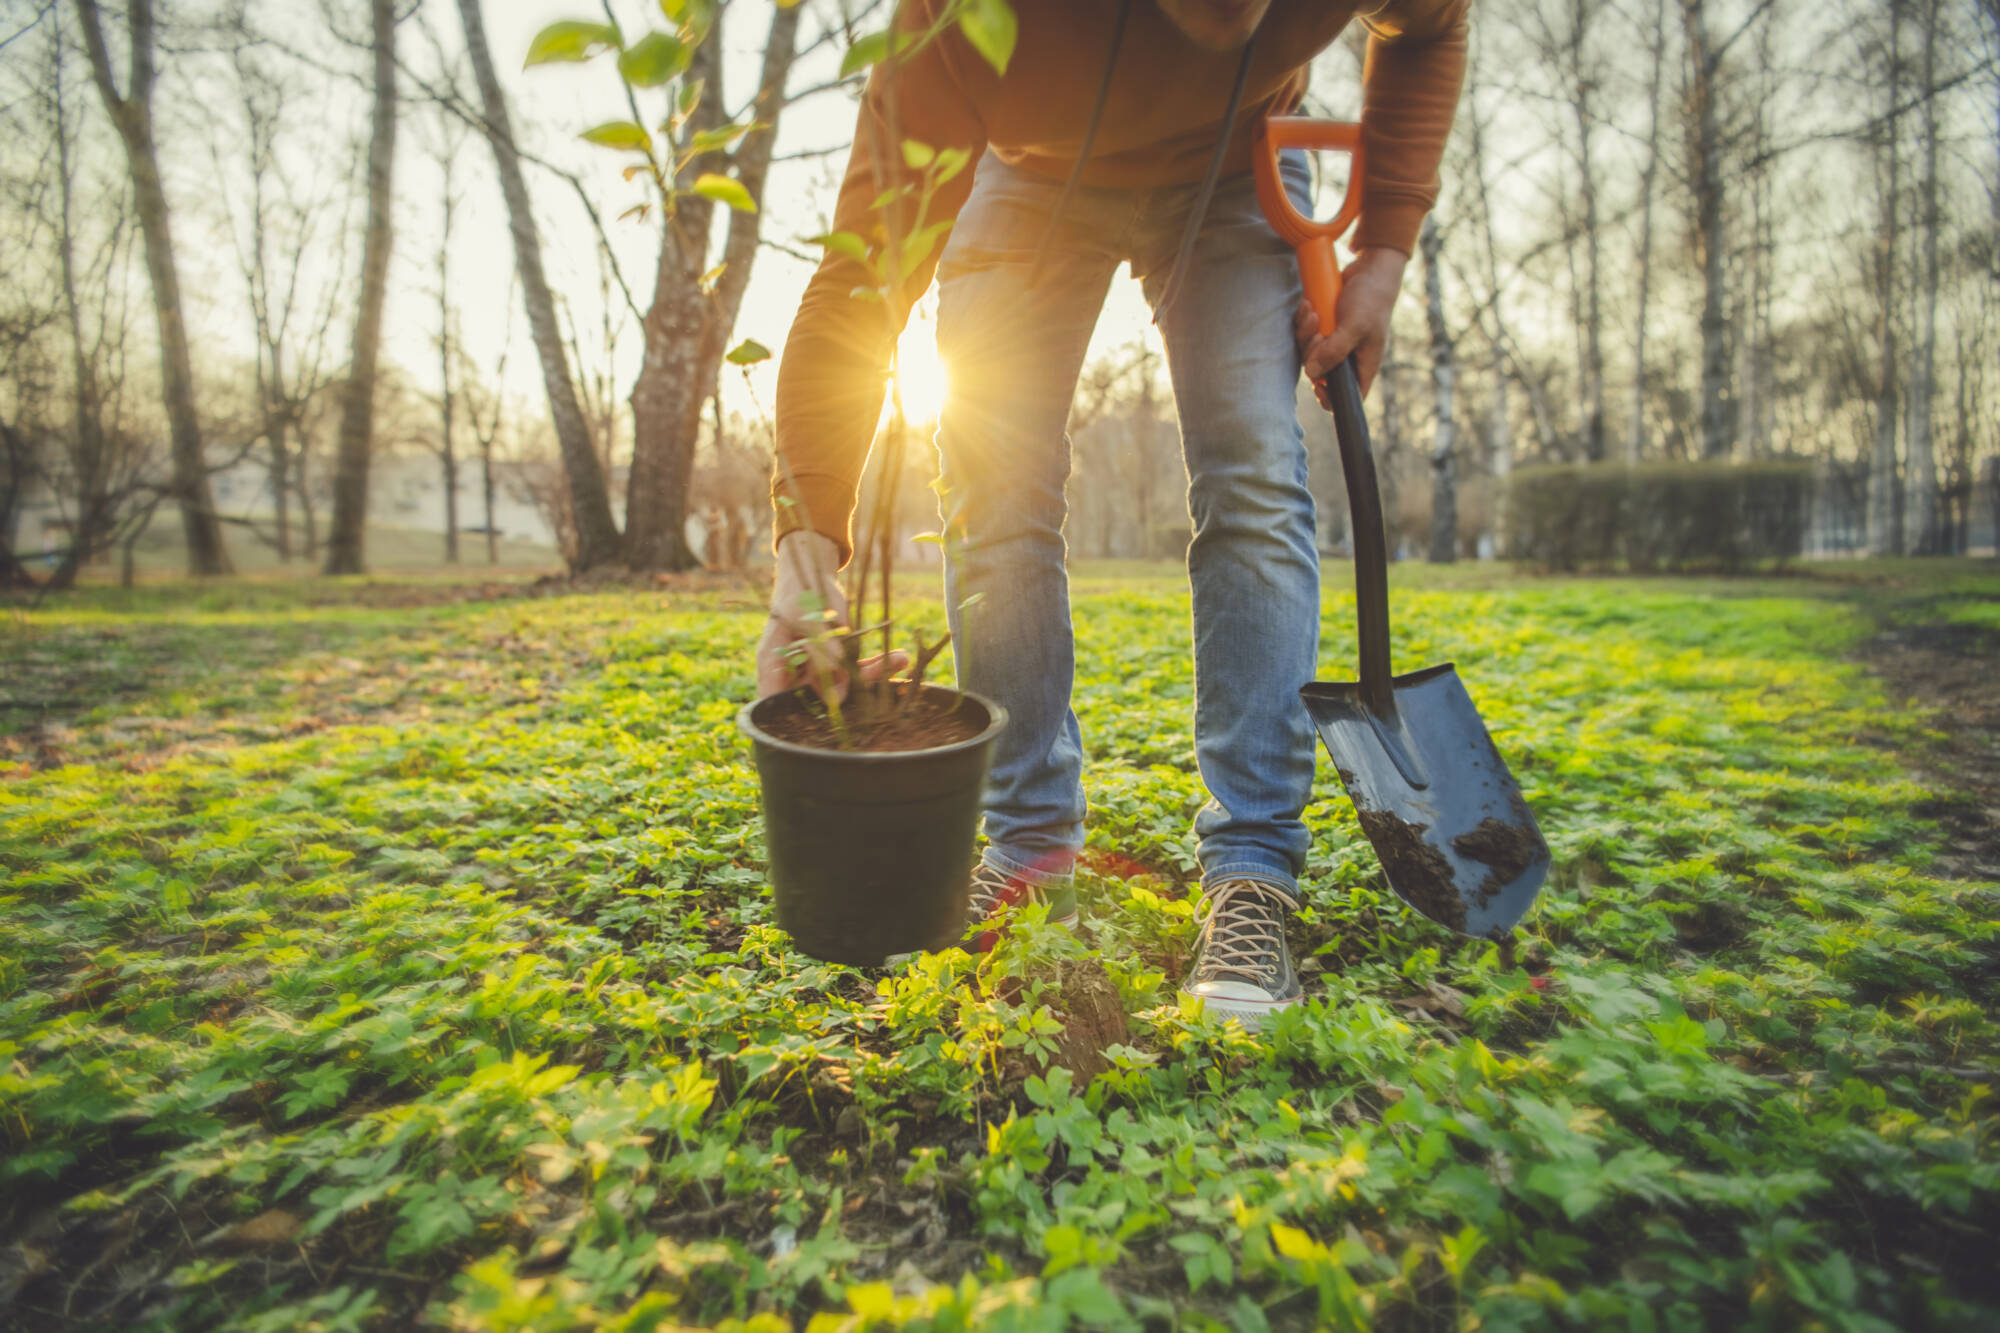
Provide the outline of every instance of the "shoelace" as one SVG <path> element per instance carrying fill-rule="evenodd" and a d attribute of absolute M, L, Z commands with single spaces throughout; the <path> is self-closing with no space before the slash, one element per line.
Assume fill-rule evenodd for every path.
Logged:
<path fill-rule="evenodd" d="M 1283 916 L 1288 905 L 1280 890 L 1253 880 L 1229 881 L 1207 899 L 1201 918 L 1208 933 L 1202 957 L 1204 971 L 1231 974 L 1253 984 L 1267 984 L 1276 980 L 1273 955 L 1284 946 Z"/>
<path fill-rule="evenodd" d="M 1026 883 L 989 864 L 982 861 L 975 870 L 970 883 L 969 902 L 971 920 L 974 926 L 984 922 L 1004 907 L 1014 906 L 1027 897 L 1030 891 Z"/>

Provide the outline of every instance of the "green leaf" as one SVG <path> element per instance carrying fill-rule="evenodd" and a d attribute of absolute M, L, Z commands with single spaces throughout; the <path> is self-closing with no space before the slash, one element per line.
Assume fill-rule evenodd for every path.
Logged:
<path fill-rule="evenodd" d="M 618 69 L 627 82 L 637 87 L 654 87 L 664 84 L 688 68 L 692 53 L 689 47 L 677 38 L 654 30 L 621 52 L 618 61 Z"/>
<path fill-rule="evenodd" d="M 667 19 L 679 25 L 705 26 L 712 19 L 715 8 L 714 0 L 660 0 L 661 11 Z"/>
<path fill-rule="evenodd" d="M 632 121 L 612 121 L 601 124 L 583 132 L 579 137 L 589 142 L 614 149 L 646 152 L 650 151 L 652 141 L 648 131 Z"/>
<path fill-rule="evenodd" d="M 696 45 L 704 37 L 712 26 L 717 6 L 716 0 L 661 0 L 661 8 L 664 15 L 678 25 L 684 35 L 688 36 Z"/>
<path fill-rule="evenodd" d="M 552 23 L 540 31 L 531 42 L 523 68 L 545 63 L 585 61 L 602 49 L 619 45 L 619 36 L 616 30 L 605 24 L 571 20 Z"/>
<path fill-rule="evenodd" d="M 753 213 L 757 211 L 757 204 L 740 181 L 713 173 L 705 173 L 697 178 L 692 188 L 693 192 L 703 197 L 723 203 L 734 209 Z"/>
<path fill-rule="evenodd" d="M 953 219 L 946 219 L 929 225 L 906 238 L 900 256 L 901 278 L 907 281 L 930 256 L 940 240 L 953 224 Z"/>
<path fill-rule="evenodd" d="M 959 20 L 961 30 L 968 41 L 998 74 L 1004 75 L 1016 44 L 1018 33 L 1018 20 L 1007 0 L 972 0 Z"/>
<path fill-rule="evenodd" d="M 755 122 L 744 122 L 701 131 L 690 138 L 686 146 L 688 153 L 697 154 L 724 149 L 755 127 Z"/>
<path fill-rule="evenodd" d="M 697 78 L 684 83 L 676 100 L 677 113 L 681 118 L 689 115 L 698 104 L 705 90 L 705 79 Z"/>
<path fill-rule="evenodd" d="M 727 353 L 725 359 L 732 364 L 744 366 L 756 364 L 770 359 L 772 355 L 768 348 L 753 339 L 746 339 Z"/>
<path fill-rule="evenodd" d="M 887 55 L 889 50 L 889 34 L 886 29 L 860 37 L 849 47 L 843 57 L 838 76 L 843 78 L 875 65 Z"/>
<path fill-rule="evenodd" d="M 913 169 L 920 170 L 929 165 L 936 158 L 936 150 L 926 143 L 913 139 L 904 139 L 901 145 L 902 156 L 907 166 Z"/>
<path fill-rule="evenodd" d="M 807 243 L 819 245 L 826 249 L 861 262 L 866 262 L 868 256 L 867 245 L 859 235 L 843 230 L 807 238 Z"/>
<path fill-rule="evenodd" d="M 971 161 L 970 151 L 958 148 L 947 148 L 937 151 L 935 168 L 930 177 L 930 183 L 934 186 L 942 185 L 959 175 Z"/>

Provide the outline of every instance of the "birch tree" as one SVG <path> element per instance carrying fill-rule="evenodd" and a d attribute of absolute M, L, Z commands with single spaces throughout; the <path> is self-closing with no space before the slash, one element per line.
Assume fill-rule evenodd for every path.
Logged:
<path fill-rule="evenodd" d="M 1454 412 L 1455 366 L 1453 343 L 1444 310 L 1441 254 L 1443 237 L 1434 212 L 1426 216 L 1420 235 L 1420 248 L 1425 265 L 1426 309 L 1431 353 L 1434 396 L 1434 432 L 1429 461 L 1432 477 L 1432 508 L 1428 558 L 1431 563 L 1454 563 L 1457 552 L 1457 517 L 1455 460 L 1456 426 Z"/>
<path fill-rule="evenodd" d="M 1874 426 L 1869 472 L 1867 542 L 1871 555 L 1896 554 L 1902 549 L 1902 512 L 1897 454 L 1897 426 L 1899 391 L 1895 306 L 1899 212 L 1900 123 L 1902 91 L 1901 31 L 1905 0 L 1887 0 L 1888 29 L 1884 51 L 1886 110 L 1875 122 L 1871 143 L 1878 195 L 1878 218 L 1874 271 L 1876 314 L 1877 379 L 1874 396 Z"/>
<path fill-rule="evenodd" d="M 397 97 L 394 35 L 396 20 L 393 0 L 370 0 L 373 72 L 370 146 L 367 161 L 368 198 L 359 298 L 338 437 L 325 571 L 329 575 L 356 574 L 364 571 L 369 467 L 373 443 L 376 374 L 390 254 L 393 242 L 392 183 L 397 122 Z"/>
<path fill-rule="evenodd" d="M 542 262 L 540 242 L 503 91 L 496 74 L 486 36 L 480 0 L 456 0 L 480 94 L 483 131 L 492 150 L 506 206 L 522 296 L 556 432 L 575 536 L 573 569 L 580 572 L 612 564 L 619 557 L 619 535 L 609 502 L 604 470 L 590 442 L 565 353 L 554 304 Z"/>
<path fill-rule="evenodd" d="M 1637 287 L 1634 327 L 1634 362 L 1630 422 L 1626 454 L 1627 463 L 1637 464 L 1644 457 L 1646 433 L 1646 386 L 1648 310 L 1653 278 L 1653 211 L 1660 160 L 1660 103 L 1664 82 L 1666 40 L 1665 0 L 1655 0 L 1650 33 L 1651 74 L 1648 83 L 1648 116 L 1644 167 L 1641 174 L 1640 225 L 1636 283 Z"/>
<path fill-rule="evenodd" d="M 155 18 L 152 0 L 127 0 L 127 70 L 125 91 L 119 92 L 97 0 L 77 0 L 78 18 L 96 86 L 122 144 L 132 182 L 156 314 L 161 355 L 162 388 L 168 420 L 172 465 L 171 489 L 181 513 L 189 573 L 199 577 L 231 573 L 231 565 L 211 491 L 195 397 L 189 342 L 181 299 L 170 213 L 155 146 L 153 100 L 157 79 Z"/>
<path fill-rule="evenodd" d="M 1732 446 L 1727 405 L 1729 370 L 1725 267 L 1723 145 L 1719 118 L 1717 81 L 1725 44 L 1712 43 L 1707 24 L 1706 0 L 1681 0 L 1688 66 L 1686 89 L 1688 149 L 1693 184 L 1694 228 L 1702 278 L 1699 418 L 1702 458 L 1727 458 Z"/>
<path fill-rule="evenodd" d="M 456 409 L 459 403 L 455 377 L 459 353 L 450 283 L 450 263 L 454 242 L 454 222 L 462 198 L 454 180 L 464 131 L 449 115 L 439 117 L 432 156 L 438 168 L 440 183 L 440 219 L 436 260 L 438 331 L 436 342 L 440 377 L 439 402 L 439 433 L 434 451 L 438 457 L 445 510 L 444 560 L 451 565 L 460 560 L 458 499 L 459 465 L 455 439 Z"/>
<path fill-rule="evenodd" d="M 1922 0 L 1921 89 L 1919 99 L 1922 167 L 1917 199 L 1920 252 L 1916 289 L 1916 345 L 1910 385 L 1909 443 L 1904 530 L 1906 550 L 1915 555 L 1939 554 L 1939 488 L 1933 436 L 1933 407 L 1936 366 L 1940 212 L 1937 50 L 1940 15 L 1939 0 Z"/>
<path fill-rule="evenodd" d="M 716 379 L 756 258 L 762 220 L 761 203 L 797 43 L 802 6 L 773 8 L 756 95 L 740 116 L 727 117 L 721 62 L 720 12 L 711 31 L 683 34 L 696 43 L 680 85 L 685 114 L 677 136 L 665 148 L 668 169 L 656 167 L 662 224 L 652 300 L 643 320 L 645 347 L 640 372 L 633 386 L 634 452 L 626 515 L 625 561 L 634 569 L 669 570 L 692 568 L 702 563 L 683 537 L 704 403 Z M 732 207 L 719 265 L 710 263 L 709 238 L 717 201 Z"/>

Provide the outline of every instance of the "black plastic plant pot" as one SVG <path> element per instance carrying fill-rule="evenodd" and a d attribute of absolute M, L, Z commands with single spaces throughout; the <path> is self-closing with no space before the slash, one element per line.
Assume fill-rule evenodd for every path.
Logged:
<path fill-rule="evenodd" d="M 924 684 L 925 694 L 953 699 L 980 725 L 976 735 L 946 745 L 909 751 L 840 751 L 792 743 L 771 735 L 764 726 L 808 706 L 798 692 L 768 696 L 740 710 L 737 725 L 752 740 L 760 783 L 776 921 L 802 952 L 823 960 L 861 966 L 880 965 L 888 955 L 945 948 L 962 938 L 982 792 L 996 739 L 1007 723 L 1004 708 L 978 696 Z"/>

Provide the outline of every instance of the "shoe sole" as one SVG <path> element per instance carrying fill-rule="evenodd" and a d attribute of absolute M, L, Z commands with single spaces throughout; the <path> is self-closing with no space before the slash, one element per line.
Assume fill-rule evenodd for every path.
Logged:
<path fill-rule="evenodd" d="M 1182 989 L 1179 993 L 1201 1000 L 1207 1012 L 1222 1018 L 1235 1018 L 1250 1032 L 1259 1031 L 1259 1022 L 1267 1016 L 1300 1004 L 1304 996 L 1262 1001 L 1224 997 L 1204 996 Z"/>

